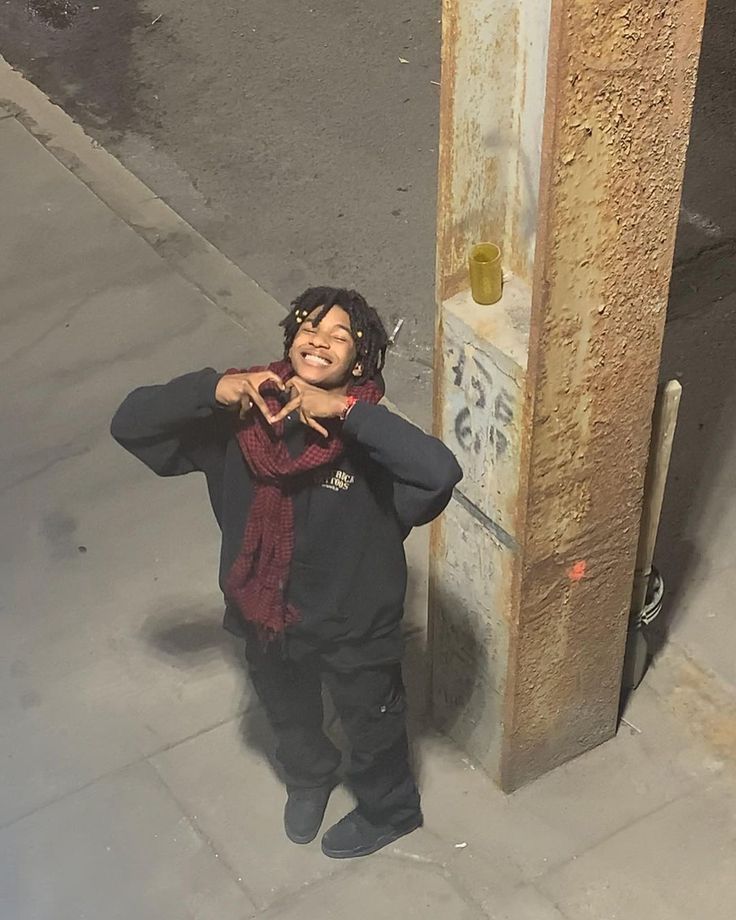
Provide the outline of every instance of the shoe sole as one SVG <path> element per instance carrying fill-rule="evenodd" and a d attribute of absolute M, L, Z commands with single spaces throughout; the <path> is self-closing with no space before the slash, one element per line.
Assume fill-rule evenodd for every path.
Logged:
<path fill-rule="evenodd" d="M 285 832 L 288 839 L 293 843 L 299 845 L 306 845 L 315 840 L 318 835 L 321 828 L 321 824 L 312 835 L 302 837 L 292 834 L 289 830 L 285 828 Z"/>
<path fill-rule="evenodd" d="M 382 837 L 371 847 L 356 851 L 333 851 L 326 849 L 324 843 L 322 845 L 322 851 L 325 856 L 335 859 L 344 859 L 359 858 L 371 855 L 423 826 L 423 819 L 419 819 L 416 823 L 404 829 Z"/>

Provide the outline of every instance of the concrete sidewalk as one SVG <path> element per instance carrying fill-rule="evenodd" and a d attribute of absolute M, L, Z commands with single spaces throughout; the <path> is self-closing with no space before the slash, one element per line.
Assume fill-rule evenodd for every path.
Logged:
<path fill-rule="evenodd" d="M 617 739 L 507 798 L 450 743 L 417 729 L 416 747 L 427 825 L 394 848 L 366 860 L 345 864 L 324 859 L 317 843 L 302 849 L 287 842 L 281 830 L 283 792 L 263 757 L 269 737 L 241 667 L 241 648 L 220 629 L 221 605 L 216 588 L 217 536 L 201 479 L 158 480 L 112 443 L 106 430 L 115 405 L 132 386 L 204 365 L 249 364 L 278 342 L 274 311 L 248 279 L 230 274 L 220 290 L 250 290 L 252 324 L 230 320 L 217 301 L 217 257 L 138 183 L 128 185 L 100 150 L 76 151 L 50 139 L 65 117 L 24 88 L 38 109 L 33 115 L 16 101 L 0 114 L 0 200 L 3 204 L 0 448 L 0 596 L 4 666 L 0 671 L 0 918 L 11 920 L 168 920 L 263 917 L 302 920 L 382 917 L 388 920 L 641 920 L 731 919 L 736 891 L 736 751 L 690 734 L 684 721 L 670 714 L 679 689 L 663 678 L 677 669 L 663 657 L 658 680 L 637 691 Z M 412 543 L 411 660 L 415 699 L 422 692 L 423 534 Z M 352 807 L 341 789 L 330 803 L 328 822 Z"/>

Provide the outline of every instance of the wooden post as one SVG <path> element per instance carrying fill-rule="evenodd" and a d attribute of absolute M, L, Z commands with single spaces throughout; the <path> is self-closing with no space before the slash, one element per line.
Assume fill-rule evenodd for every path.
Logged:
<path fill-rule="evenodd" d="M 638 687 L 645 673 L 650 654 L 646 636 L 641 628 L 640 617 L 645 608 L 652 572 L 652 565 L 677 419 L 682 389 L 678 380 L 672 380 L 658 390 L 653 416 L 651 444 L 644 489 L 641 522 L 623 672 L 622 687 L 624 694 Z"/>
<path fill-rule="evenodd" d="M 631 607 L 632 616 L 640 614 L 644 607 L 651 574 L 657 536 L 682 391 L 682 387 L 678 380 L 671 380 L 659 390 L 655 404 L 649 460 L 645 482 L 642 513 Z"/>
<path fill-rule="evenodd" d="M 631 599 L 631 613 L 637 615 L 644 609 L 652 568 L 662 506 L 669 468 L 682 391 L 682 385 L 679 380 L 670 380 L 657 393 L 652 422 L 652 438 L 644 490 L 639 537 L 639 547 L 636 554 L 636 568 L 634 572 L 634 589 Z"/>

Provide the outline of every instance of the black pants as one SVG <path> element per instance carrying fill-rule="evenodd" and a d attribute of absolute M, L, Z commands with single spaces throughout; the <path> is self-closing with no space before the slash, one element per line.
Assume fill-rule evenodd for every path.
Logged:
<path fill-rule="evenodd" d="M 351 747 L 346 779 L 358 802 L 358 809 L 370 822 L 400 826 L 413 820 L 420 810 L 420 799 L 410 766 L 406 724 L 406 701 L 400 664 L 341 673 L 325 669 L 317 661 L 297 662 L 283 659 L 275 649 L 261 650 L 257 643 L 249 642 L 247 656 L 252 681 L 269 719 L 277 741 L 276 756 L 289 789 L 322 786 L 331 782 L 341 762 L 340 752 L 326 736 L 323 729 L 322 684 L 327 687 Z"/>

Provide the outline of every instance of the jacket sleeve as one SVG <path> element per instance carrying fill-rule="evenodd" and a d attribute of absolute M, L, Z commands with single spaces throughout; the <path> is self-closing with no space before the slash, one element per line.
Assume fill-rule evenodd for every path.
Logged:
<path fill-rule="evenodd" d="M 167 384 L 141 387 L 130 393 L 114 415 L 111 425 L 111 434 L 115 440 L 160 476 L 182 475 L 196 470 L 208 472 L 208 468 L 222 460 L 226 441 L 226 425 L 229 413 L 219 409 L 214 393 L 221 374 L 209 367 L 174 379 Z"/>
<path fill-rule="evenodd" d="M 350 412 L 343 428 L 345 437 L 360 444 L 374 461 L 386 469 L 394 481 L 394 505 L 401 523 L 408 528 L 428 523 L 440 514 L 448 504 L 454 487 L 462 478 L 462 471 L 451 451 L 439 440 L 426 434 L 417 427 L 382 406 L 357 403 Z"/>

